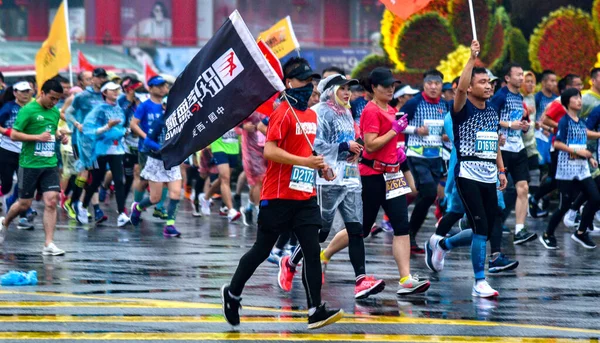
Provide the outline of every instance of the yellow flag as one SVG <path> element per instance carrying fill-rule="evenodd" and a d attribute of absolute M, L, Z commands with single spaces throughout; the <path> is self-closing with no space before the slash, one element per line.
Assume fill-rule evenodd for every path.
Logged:
<path fill-rule="evenodd" d="M 35 62 L 36 74 L 36 80 L 40 89 L 44 82 L 58 74 L 59 70 L 67 67 L 71 61 L 70 44 L 68 30 L 68 25 L 66 19 L 66 12 L 65 3 L 63 0 L 57 11 L 51 27 L 49 35 L 42 45 L 36 56 Z"/>
<path fill-rule="evenodd" d="M 279 59 L 280 59 L 296 49 L 300 47 L 292 26 L 291 20 L 289 16 L 281 20 L 269 29 L 260 33 L 259 40 L 262 39 L 271 49 Z"/>

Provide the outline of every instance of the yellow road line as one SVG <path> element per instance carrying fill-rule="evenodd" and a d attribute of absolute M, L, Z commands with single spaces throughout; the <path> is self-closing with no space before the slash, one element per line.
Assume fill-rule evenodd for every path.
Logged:
<path fill-rule="evenodd" d="M 124 340 L 165 340 L 169 341 L 188 340 L 217 341 L 215 340 L 246 341 L 262 340 L 267 341 L 333 341 L 366 342 L 434 342 L 457 343 L 471 343 L 475 342 L 490 343 L 574 343 L 589 342 L 589 339 L 572 339 L 517 337 L 473 336 L 443 336 L 380 334 L 334 334 L 324 333 L 320 334 L 296 333 L 239 333 L 235 332 L 225 333 L 124 333 L 117 332 L 111 333 L 76 333 L 54 332 L 0 332 L 0 340 Z"/>

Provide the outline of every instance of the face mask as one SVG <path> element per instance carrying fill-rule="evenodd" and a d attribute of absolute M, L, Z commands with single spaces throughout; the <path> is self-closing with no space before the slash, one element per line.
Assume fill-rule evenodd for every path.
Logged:
<path fill-rule="evenodd" d="M 292 107 L 301 111 L 305 111 L 308 107 L 308 102 L 312 94 L 314 86 L 312 83 L 308 83 L 307 85 L 303 87 L 287 89 L 285 93 Z"/>

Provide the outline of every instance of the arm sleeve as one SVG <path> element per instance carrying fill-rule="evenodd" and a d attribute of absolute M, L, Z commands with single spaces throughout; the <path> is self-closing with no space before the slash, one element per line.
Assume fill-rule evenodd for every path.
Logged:
<path fill-rule="evenodd" d="M 566 117 L 563 117 L 558 124 L 558 131 L 555 139 L 563 143 L 567 144 L 568 126 L 568 122 Z"/>

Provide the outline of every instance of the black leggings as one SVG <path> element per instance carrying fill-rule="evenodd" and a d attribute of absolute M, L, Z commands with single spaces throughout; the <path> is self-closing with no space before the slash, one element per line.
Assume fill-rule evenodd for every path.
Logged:
<path fill-rule="evenodd" d="M 86 190 L 85 196 L 83 202 L 83 207 L 87 208 L 94 194 L 102 183 L 106 172 L 106 166 L 108 164 L 112 173 L 116 196 L 117 208 L 118 213 L 122 213 L 125 208 L 125 195 L 124 178 L 123 155 L 106 155 L 97 157 L 96 168 L 90 171 L 90 176 Z"/>
<path fill-rule="evenodd" d="M 19 166 L 19 154 L 5 149 L 0 148 L 0 160 L 2 164 L 0 171 L 0 179 L 2 194 L 7 194 L 11 193 L 13 182 L 14 173 L 18 170 Z M 8 211 L 8 209 L 5 210 Z"/>
<path fill-rule="evenodd" d="M 261 205 L 258 220 L 257 238 L 251 249 L 241 258 L 230 284 L 230 292 L 237 296 L 241 295 L 245 285 L 260 264 L 267 259 L 272 248 L 282 232 L 292 232 L 296 237 L 305 254 L 302 272 L 302 279 L 307 298 L 308 308 L 318 307 L 321 303 L 321 278 L 320 249 L 318 233 L 321 227 L 321 221 L 320 210 L 315 197 L 307 201 L 285 200 L 278 199 L 265 201 L 261 201 Z"/>
<path fill-rule="evenodd" d="M 388 216 L 394 232 L 394 236 L 404 236 L 409 234 L 408 215 L 406 197 L 401 196 L 386 200 L 386 184 L 383 173 L 377 175 L 361 176 L 362 186 L 363 214 L 363 237 L 368 237 L 372 226 L 375 222 L 379 211 L 382 206 Z"/>
<path fill-rule="evenodd" d="M 456 183 L 459 195 L 464 205 L 466 211 L 467 217 L 471 223 L 474 234 L 484 236 L 490 238 L 493 233 L 494 223 L 498 213 L 497 209 L 498 205 L 496 189 L 496 183 L 484 183 L 456 176 Z"/>
<path fill-rule="evenodd" d="M 123 167 L 125 180 L 124 187 L 124 199 L 128 199 L 127 198 L 131 190 L 132 185 L 134 180 L 134 169 L 137 162 L 137 155 L 129 154 L 125 154 L 123 157 Z"/>
<path fill-rule="evenodd" d="M 594 215 L 600 204 L 600 193 L 596 184 L 592 178 L 590 177 L 580 181 L 576 180 L 568 181 L 558 180 L 558 187 L 560 194 L 560 208 L 552 214 L 546 232 L 550 236 L 554 235 L 555 231 L 563 217 L 571 206 L 575 198 L 580 192 L 585 194 L 587 201 L 583 211 L 579 230 L 584 232 L 592 226 Z"/>
<path fill-rule="evenodd" d="M 534 200 L 537 202 L 543 197 L 549 194 L 557 188 L 557 181 L 555 178 L 557 168 L 558 158 L 558 151 L 552 151 L 551 154 L 551 163 L 549 172 L 546 178 L 542 181 L 538 190 L 534 196 Z"/>
<path fill-rule="evenodd" d="M 202 193 L 204 185 L 205 180 L 201 177 L 200 173 L 197 167 L 193 166 L 191 166 L 186 170 L 187 176 L 187 185 L 191 186 L 193 183 L 194 187 L 195 197 L 193 200 L 198 200 L 201 193 Z M 192 182 L 195 180 L 195 183 Z"/>

